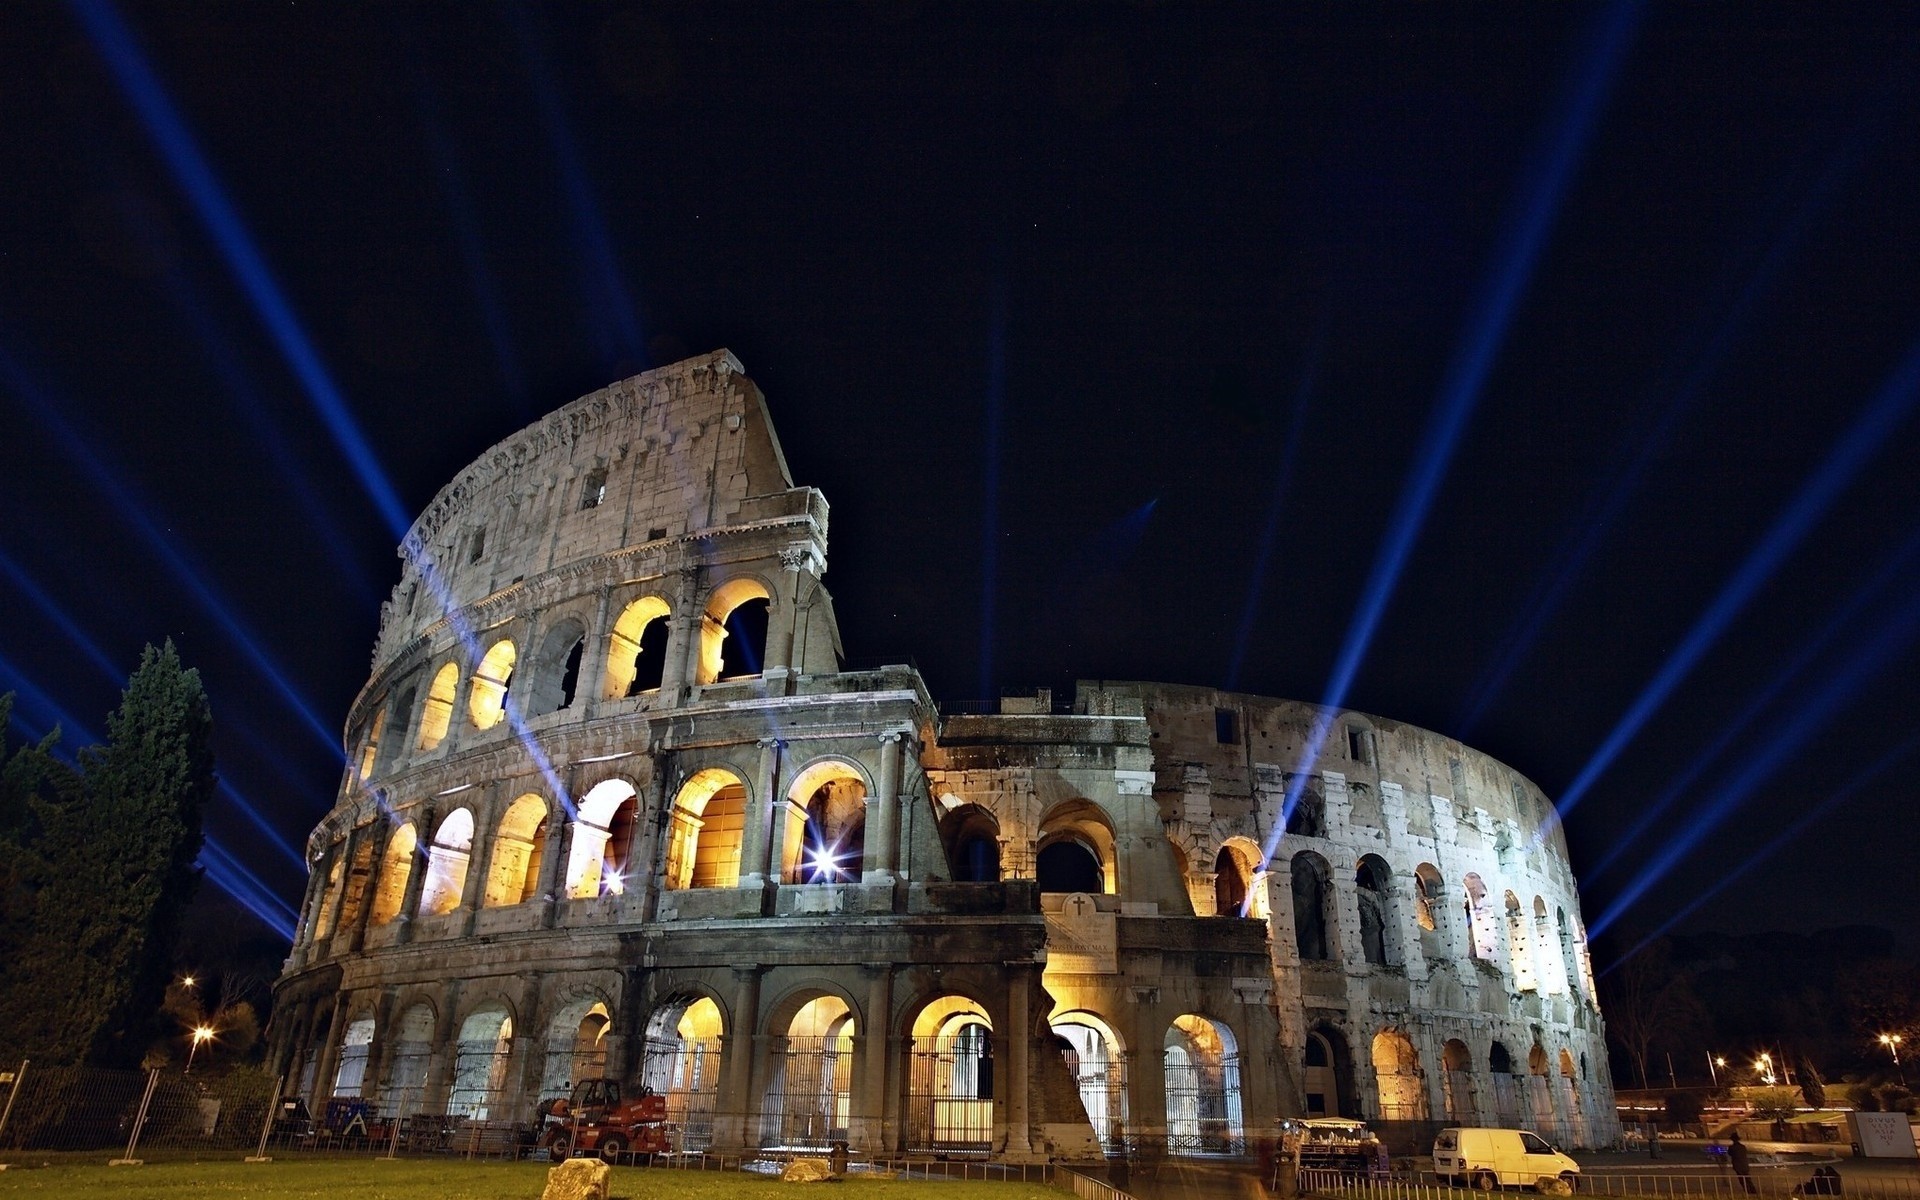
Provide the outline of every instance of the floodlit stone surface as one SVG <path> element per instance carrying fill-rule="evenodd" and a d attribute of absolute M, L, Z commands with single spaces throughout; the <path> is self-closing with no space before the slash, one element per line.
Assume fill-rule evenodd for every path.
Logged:
<path fill-rule="evenodd" d="M 911 665 L 848 666 L 827 587 L 828 504 L 791 478 L 761 394 L 730 352 L 718 351 L 611 384 L 498 443 L 441 490 L 407 535 L 366 684 L 346 717 L 347 759 L 337 803 L 312 833 L 301 931 L 276 993 L 271 1055 L 315 1113 L 336 1093 L 505 1127 L 588 1079 L 660 1094 L 675 1149 L 920 1151 L 1097 1160 L 1118 1135 L 1152 1155 L 1243 1151 L 1282 1114 L 1366 1116 L 1410 1150 L 1438 1123 L 1535 1127 L 1566 1146 L 1607 1145 L 1615 1135 L 1612 1094 L 1575 885 L 1548 798 L 1511 768 L 1444 736 L 1371 715 L 1191 686 L 1105 680 L 1003 699 L 994 712 L 939 706 Z M 658 1130 L 625 1130 L 636 1149 Z"/>
<path fill-rule="evenodd" d="M 604 1162 L 594 1159 L 572 1159 L 552 1167 L 548 1172 L 547 1181 L 540 1200 L 609 1200 L 610 1192 L 611 1168 Z"/>
<path fill-rule="evenodd" d="M 783 1182 L 798 1183 L 831 1182 L 838 1179 L 827 1159 L 815 1158 L 798 1158 L 789 1163 L 782 1173 L 781 1178 Z"/>

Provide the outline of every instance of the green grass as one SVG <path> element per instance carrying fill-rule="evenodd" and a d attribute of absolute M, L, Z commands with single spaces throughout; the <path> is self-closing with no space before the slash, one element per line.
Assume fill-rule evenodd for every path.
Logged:
<path fill-rule="evenodd" d="M 120 1200 L 182 1200 L 209 1195 L 285 1200 L 538 1200 L 549 1164 L 417 1160 L 282 1160 L 265 1164 L 232 1162 L 154 1163 L 134 1168 L 68 1164 L 37 1168 L 12 1167 L 0 1173 L 0 1197 L 108 1197 Z M 616 1200 L 795 1200 L 817 1190 L 826 1193 L 812 1200 L 926 1200 L 930 1192 L 942 1200 L 1061 1200 L 1066 1194 L 1039 1184 L 936 1180 L 929 1182 L 854 1180 L 828 1185 L 784 1185 L 776 1179 L 733 1173 L 615 1168 L 611 1191 Z"/>

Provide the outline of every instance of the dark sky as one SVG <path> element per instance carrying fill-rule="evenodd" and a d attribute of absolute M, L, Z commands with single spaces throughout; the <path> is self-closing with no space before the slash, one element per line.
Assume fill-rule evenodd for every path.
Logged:
<path fill-rule="evenodd" d="M 0 23 L 0 552 L 0 688 L 29 683 L 96 732 L 117 691 L 75 629 L 124 676 L 144 642 L 173 636 L 210 687 L 223 774 L 296 847 L 338 784 L 337 728 L 363 679 L 397 540 L 316 402 L 334 388 L 409 518 L 478 452 L 550 409 L 629 372 L 728 345 L 765 390 L 795 475 L 833 503 L 831 588 L 854 662 L 915 660 L 943 699 L 1106 675 L 1321 699 L 1366 596 L 1386 597 L 1346 703 L 1463 737 L 1562 796 L 1646 687 L 1700 629 L 1690 667 L 1566 818 L 1592 923 L 1641 875 L 1669 867 L 1617 920 L 1616 939 L 1653 931 L 1776 839 L 1784 849 L 1680 920 L 1686 930 L 1915 922 L 1916 618 L 1920 443 L 1910 356 L 1920 331 L 1920 22 L 1910 6 L 1672 6 L 1624 16 L 1600 7 L 885 3 L 806 5 L 75 4 L 14 4 Z M 120 20 L 212 175 L 198 187 L 172 167 L 127 61 L 102 51 Z M 291 903 L 304 877 L 225 796 L 209 825 L 221 845 Z M 1417 532 L 1390 592 L 1368 589 L 1395 529 Z M 1403 496 L 1437 469 L 1418 527 L 1403 525 Z M 1477 386 L 1450 387 L 1473 345 L 1488 352 Z M 1444 413 L 1465 417 L 1450 456 L 1432 435 Z M 1623 841 L 1676 779 L 1672 808 Z M 304 379 L 286 347 L 313 348 Z"/>

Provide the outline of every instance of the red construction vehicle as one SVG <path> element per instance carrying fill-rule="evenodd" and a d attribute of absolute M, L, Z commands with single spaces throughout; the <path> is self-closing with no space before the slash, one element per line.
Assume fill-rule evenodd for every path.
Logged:
<path fill-rule="evenodd" d="M 558 1098 L 541 1104 L 541 1130 L 538 1143 L 556 1163 L 577 1155 L 595 1155 L 609 1162 L 624 1161 L 633 1155 L 668 1153 L 671 1147 L 663 1124 L 667 1118 L 665 1097 L 645 1090 L 624 1096 L 617 1080 L 597 1078 L 579 1081 L 570 1098 Z"/>

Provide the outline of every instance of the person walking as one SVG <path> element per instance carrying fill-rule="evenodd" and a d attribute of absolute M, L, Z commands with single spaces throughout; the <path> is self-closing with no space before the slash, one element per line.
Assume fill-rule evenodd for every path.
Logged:
<path fill-rule="evenodd" d="M 1741 1189 L 1748 1195 L 1755 1194 L 1756 1190 L 1751 1177 L 1751 1163 L 1748 1149 L 1737 1130 L 1732 1133 L 1728 1154 L 1731 1167 Z"/>

